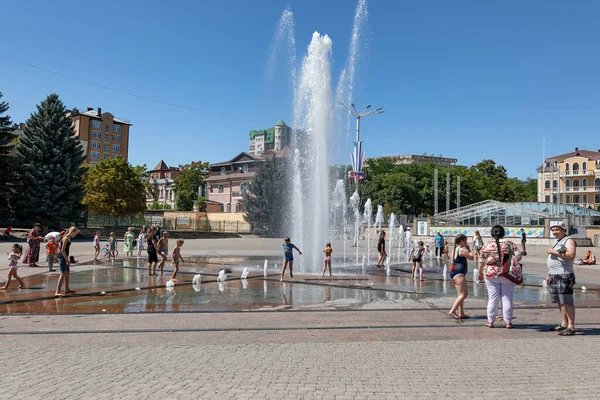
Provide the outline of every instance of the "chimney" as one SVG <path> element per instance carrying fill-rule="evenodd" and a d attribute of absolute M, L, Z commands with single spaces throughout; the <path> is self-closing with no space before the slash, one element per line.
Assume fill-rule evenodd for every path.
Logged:
<path fill-rule="evenodd" d="M 578 152 L 579 150 L 579 148 L 577 147 L 575 147 L 575 152 Z"/>
<path fill-rule="evenodd" d="M 97 110 L 98 116 L 101 116 L 102 114 L 102 110 L 99 106 Z"/>
<path fill-rule="evenodd" d="M 87 111 L 93 111 L 93 108 L 91 107 L 87 107 Z"/>

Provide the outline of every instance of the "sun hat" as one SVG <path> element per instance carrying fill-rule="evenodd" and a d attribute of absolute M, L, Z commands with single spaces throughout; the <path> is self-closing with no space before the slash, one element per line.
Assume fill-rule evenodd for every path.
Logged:
<path fill-rule="evenodd" d="M 562 229 L 566 230 L 566 223 L 565 225 L 564 221 L 555 221 L 551 223 L 550 229 L 554 227 L 558 227 Z"/>

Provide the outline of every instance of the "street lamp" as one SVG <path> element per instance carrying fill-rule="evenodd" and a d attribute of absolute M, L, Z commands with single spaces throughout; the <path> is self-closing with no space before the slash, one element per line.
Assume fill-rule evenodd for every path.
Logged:
<path fill-rule="evenodd" d="M 354 144 L 354 151 L 352 155 L 353 167 L 353 171 L 352 171 L 356 184 L 356 190 L 358 193 L 358 186 L 360 177 L 365 175 L 362 172 L 362 167 L 364 160 L 364 154 L 362 151 L 362 144 L 360 140 L 360 122 L 362 117 L 385 113 L 382 107 L 375 109 L 371 109 L 371 105 L 367 105 L 362 111 L 358 111 L 354 103 L 351 103 L 350 107 L 340 102 L 339 107 L 341 110 L 356 118 L 356 140 Z"/>

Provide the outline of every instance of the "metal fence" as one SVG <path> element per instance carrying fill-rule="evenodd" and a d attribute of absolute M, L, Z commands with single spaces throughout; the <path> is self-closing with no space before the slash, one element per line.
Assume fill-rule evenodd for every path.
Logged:
<path fill-rule="evenodd" d="M 161 217 L 140 215 L 123 217 L 115 217 L 103 215 L 97 215 L 89 214 L 86 225 L 87 228 L 122 228 L 148 226 L 153 225 L 158 225 L 162 226 L 164 222 L 164 218 Z"/>

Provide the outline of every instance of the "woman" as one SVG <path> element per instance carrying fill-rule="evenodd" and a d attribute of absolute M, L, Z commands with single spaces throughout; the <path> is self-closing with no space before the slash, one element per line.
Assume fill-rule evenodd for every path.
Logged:
<path fill-rule="evenodd" d="M 582 265 L 595 265 L 596 263 L 596 258 L 590 250 L 588 250 L 585 255 L 584 259 L 580 259 L 577 264 Z"/>
<path fill-rule="evenodd" d="M 133 232 L 133 228 L 129 227 L 127 232 L 125 233 L 124 240 L 124 250 L 126 254 L 126 256 L 133 256 L 134 244 L 133 246 L 134 237 Z"/>
<path fill-rule="evenodd" d="M 43 238 L 40 234 L 41 225 L 37 222 L 29 233 L 27 237 L 28 248 L 27 248 L 23 262 L 26 264 L 29 264 L 29 267 L 38 267 L 37 262 L 39 261 L 40 243 Z"/>
<path fill-rule="evenodd" d="M 522 258 L 517 246 L 512 241 L 506 240 L 502 240 L 505 235 L 505 231 L 503 227 L 499 225 L 495 225 L 491 230 L 492 240 L 485 244 L 481 251 L 486 267 L 485 279 L 488 295 L 487 317 L 488 321 L 486 326 L 490 328 L 494 328 L 498 307 L 498 303 L 502 298 L 502 309 L 503 319 L 506 324 L 506 329 L 512 329 L 513 300 L 514 289 L 516 284 L 504 277 L 500 276 L 502 272 L 502 265 L 507 262 L 511 262 L 510 269 L 512 274 L 520 274 L 520 268 L 514 268 Z M 510 255 L 511 251 L 513 256 L 511 261 Z"/>
<path fill-rule="evenodd" d="M 474 231 L 473 244 L 475 260 L 476 267 L 478 271 L 477 283 L 484 283 L 483 276 L 483 260 L 481 257 L 481 250 L 484 243 L 479 231 Z"/>
<path fill-rule="evenodd" d="M 455 245 L 452 258 L 452 264 L 450 268 L 450 278 L 454 281 L 457 292 L 457 298 L 448 314 L 457 319 L 465 319 L 470 317 L 464 314 L 463 304 L 468 295 L 468 290 L 466 278 L 467 270 L 468 272 L 467 260 L 473 260 L 474 257 L 467 243 L 467 237 L 463 234 L 458 234 L 455 239 Z"/>
<path fill-rule="evenodd" d="M 158 260 L 158 250 L 156 232 L 156 228 L 153 226 L 151 226 L 146 233 L 147 246 L 148 262 L 147 269 L 148 267 L 148 273 L 150 276 L 157 275 L 155 271 Z"/>
<path fill-rule="evenodd" d="M 78 233 L 80 231 L 75 227 L 70 227 L 61 239 L 59 248 L 60 248 L 58 259 L 60 269 L 60 273 L 55 294 L 55 297 L 60 297 L 74 293 L 75 293 L 75 290 L 71 290 L 69 285 L 70 269 L 71 262 L 69 256 L 71 241 Z M 64 295 L 60 291 L 64 282 Z"/>
<path fill-rule="evenodd" d="M 383 230 L 380 234 L 377 247 L 377 250 L 380 254 L 376 267 L 384 267 L 384 263 L 387 256 L 385 249 L 385 235 L 387 234 Z"/>

